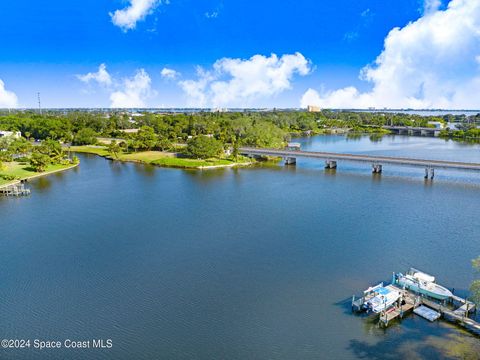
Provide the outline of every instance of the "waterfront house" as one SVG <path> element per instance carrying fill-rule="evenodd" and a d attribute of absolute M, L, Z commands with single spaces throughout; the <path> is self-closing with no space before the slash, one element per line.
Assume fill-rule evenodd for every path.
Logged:
<path fill-rule="evenodd" d="M 441 122 L 433 121 L 429 121 L 428 123 L 429 125 L 433 125 L 435 128 L 436 129 L 442 129 L 444 128 L 444 124 Z"/>

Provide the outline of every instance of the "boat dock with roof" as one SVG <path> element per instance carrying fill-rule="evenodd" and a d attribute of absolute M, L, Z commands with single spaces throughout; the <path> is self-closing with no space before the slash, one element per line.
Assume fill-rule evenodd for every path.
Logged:
<path fill-rule="evenodd" d="M 365 290 L 362 296 L 358 297 L 353 296 L 351 305 L 352 311 L 357 313 L 362 312 L 370 313 L 378 315 L 379 325 L 387 327 L 392 320 L 401 319 L 408 313 L 412 312 L 430 321 L 435 321 L 441 318 L 454 323 L 477 335 L 480 335 L 480 324 L 468 316 L 474 311 L 476 307 L 474 303 L 468 300 L 452 294 L 446 299 L 443 298 L 445 288 L 435 283 L 435 278 L 419 271 L 415 269 L 411 269 L 407 274 L 417 274 L 416 277 L 421 280 L 416 286 L 407 286 L 412 284 L 398 281 L 399 277 L 394 274 L 392 284 L 385 285 L 381 283 Z M 386 301 L 382 302 L 387 292 L 392 292 L 396 294 L 397 299 L 392 304 Z M 375 301 L 385 305 L 380 311 L 372 311 L 371 303 Z M 431 289 L 438 290 L 442 297 L 435 298 L 436 294 L 431 292 Z M 432 284 L 436 286 L 429 286 Z"/>

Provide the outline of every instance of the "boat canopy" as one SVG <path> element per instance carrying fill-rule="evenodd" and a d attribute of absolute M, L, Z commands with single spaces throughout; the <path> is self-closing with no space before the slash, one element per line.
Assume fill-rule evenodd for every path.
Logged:
<path fill-rule="evenodd" d="M 419 280 L 429 282 L 435 282 L 435 277 L 419 271 L 417 271 L 413 274 L 413 278 L 414 277 Z"/>
<path fill-rule="evenodd" d="M 386 295 L 390 293 L 390 290 L 384 287 L 381 287 L 375 290 L 375 292 L 376 292 L 380 295 Z"/>

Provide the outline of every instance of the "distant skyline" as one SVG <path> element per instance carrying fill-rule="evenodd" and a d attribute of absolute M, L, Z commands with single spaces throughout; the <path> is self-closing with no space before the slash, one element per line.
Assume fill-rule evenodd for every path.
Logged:
<path fill-rule="evenodd" d="M 2 52 L 0 59 L 0 108 L 37 108 L 37 93 L 41 92 L 43 108 L 70 107 L 218 107 L 295 108 L 310 105 L 333 108 L 411 108 L 476 109 L 480 107 L 480 0 L 429 0 L 355 1 L 337 0 L 315 1 L 298 0 L 279 3 L 274 1 L 172 0 L 85 0 L 81 2 L 50 1 L 44 3 L 28 0 L 21 2 L 1 2 L 0 10 L 4 16 L 0 25 Z"/>

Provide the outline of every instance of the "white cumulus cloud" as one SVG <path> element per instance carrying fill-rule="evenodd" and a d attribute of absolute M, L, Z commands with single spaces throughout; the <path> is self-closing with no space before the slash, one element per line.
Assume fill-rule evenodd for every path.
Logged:
<path fill-rule="evenodd" d="M 480 55 L 480 0 L 452 0 L 444 11 L 438 10 L 438 2 L 429 0 L 429 11 L 425 12 L 424 16 L 402 28 L 393 28 L 385 39 L 383 52 L 378 56 L 373 65 L 367 66 L 361 71 L 361 78 L 372 85 L 372 90 L 363 92 L 353 87 L 347 87 L 339 90 L 321 91 L 310 89 L 304 94 L 301 103 L 302 107 L 316 105 L 327 108 L 356 108 L 381 107 L 398 108 L 448 108 L 453 109 L 480 108 L 480 68 L 477 60 Z"/>
<path fill-rule="evenodd" d="M 311 71 L 310 62 L 301 53 L 287 54 L 280 57 L 274 54 L 270 56 L 255 55 L 248 59 L 223 58 L 214 62 L 212 70 L 207 70 L 197 67 L 197 79 L 180 81 L 179 85 L 187 96 L 189 106 L 208 107 L 237 107 L 252 106 L 256 101 L 276 95 L 291 88 L 291 82 L 295 74 L 306 75 Z"/>
<path fill-rule="evenodd" d="M 175 79 L 180 76 L 180 73 L 173 69 L 168 68 L 164 68 L 161 70 L 161 74 L 162 78 L 171 79 Z"/>
<path fill-rule="evenodd" d="M 425 14 L 429 14 L 435 12 L 439 9 L 442 4 L 442 1 L 440 0 L 424 0 L 424 4 L 423 13 Z"/>
<path fill-rule="evenodd" d="M 147 72 L 143 69 L 139 69 L 133 77 L 124 79 L 121 88 L 110 95 L 111 105 L 112 108 L 127 108 L 146 107 L 145 100 L 152 94 L 151 85 L 151 79 Z"/>
<path fill-rule="evenodd" d="M 108 86 L 112 85 L 112 79 L 110 75 L 107 70 L 107 68 L 105 64 L 101 64 L 99 67 L 97 72 L 92 72 L 82 75 L 76 75 L 77 78 L 81 81 L 85 83 L 89 83 L 92 81 L 94 81 L 101 85 Z"/>
<path fill-rule="evenodd" d="M 16 94 L 13 92 L 7 90 L 6 91 L 4 82 L 0 79 L 0 108 L 14 108 L 18 106 L 18 100 Z"/>
<path fill-rule="evenodd" d="M 77 75 L 77 78 L 84 83 L 89 83 L 93 81 L 102 86 L 104 90 L 108 91 L 109 93 L 112 108 L 129 108 L 146 107 L 146 100 L 155 93 L 151 88 L 151 79 L 148 73 L 143 69 L 138 69 L 133 77 L 127 78 L 113 78 L 108 72 L 105 64 L 101 64 L 97 72 L 94 72 L 83 75 Z"/>
<path fill-rule="evenodd" d="M 138 21 L 144 20 L 146 16 L 150 14 L 161 1 L 159 0 L 128 0 L 129 4 L 126 8 L 117 10 L 110 14 L 113 24 L 119 27 L 124 31 L 131 30 L 135 28 Z"/>

